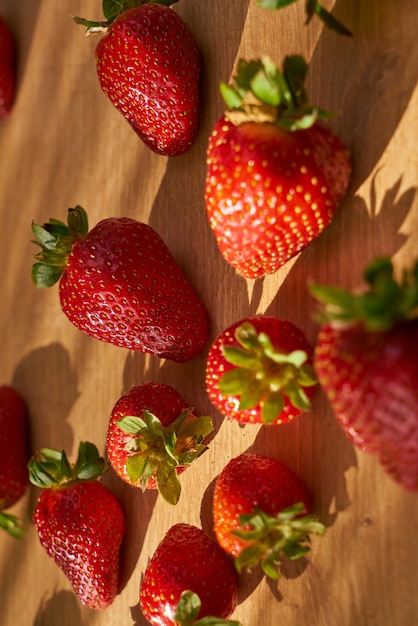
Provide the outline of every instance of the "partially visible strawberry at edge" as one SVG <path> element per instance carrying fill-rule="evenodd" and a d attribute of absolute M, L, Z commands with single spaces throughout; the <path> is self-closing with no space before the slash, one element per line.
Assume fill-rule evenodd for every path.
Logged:
<path fill-rule="evenodd" d="M 0 15 L 0 119 L 7 117 L 11 110 L 15 99 L 16 81 L 16 40 L 14 35 L 6 21 Z"/>

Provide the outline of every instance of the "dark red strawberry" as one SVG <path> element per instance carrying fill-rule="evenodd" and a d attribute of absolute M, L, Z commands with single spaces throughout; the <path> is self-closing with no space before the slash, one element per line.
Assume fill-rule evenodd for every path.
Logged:
<path fill-rule="evenodd" d="M 201 626 L 208 624 L 239 626 L 237 622 L 229 622 L 223 621 L 231 615 L 237 604 L 237 582 L 234 567 L 229 559 L 217 544 L 206 535 L 203 530 L 185 523 L 178 523 L 170 528 L 157 548 L 149 562 L 144 574 L 140 590 L 140 607 L 147 620 L 151 623 L 159 626 L 190 625 L 195 624 Z M 211 622 L 209 616 L 213 616 Z"/>
<path fill-rule="evenodd" d="M 144 383 L 133 388 L 119 399 L 113 408 L 108 427 L 106 445 L 109 460 L 114 470 L 123 480 L 132 485 L 144 489 L 158 489 L 165 500 L 175 505 L 180 497 L 181 487 L 178 477 L 187 467 L 207 449 L 202 440 L 213 430 L 212 420 L 208 417 L 196 417 L 178 392 L 170 386 L 162 383 Z"/>
<path fill-rule="evenodd" d="M 0 15 L 0 119 L 5 117 L 10 113 L 15 99 L 16 79 L 16 44 L 15 37 L 5 20 Z"/>
<path fill-rule="evenodd" d="M 325 9 L 321 3 L 317 0 L 305 0 L 306 22 L 305 21 L 306 26 L 314 16 L 318 16 L 328 28 L 342 35 L 351 36 L 352 34 L 340 21 L 335 18 L 335 16 Z M 297 0 L 257 0 L 257 4 L 268 9 L 280 9 L 296 1 Z"/>
<path fill-rule="evenodd" d="M 178 362 L 186 362 L 201 352 L 208 341 L 209 326 L 207 313 L 161 238 L 149 225 L 127 218 L 111 218 L 100 221 L 89 233 L 86 213 L 80 206 L 68 210 L 68 225 L 53 219 L 43 226 L 32 225 L 34 235 L 42 250 L 34 258 L 38 260 L 33 267 L 32 276 L 37 287 L 49 287 L 59 280 L 59 296 L 62 310 L 73 324 L 88 335 L 124 348 L 141 351 Z"/>
<path fill-rule="evenodd" d="M 297 416 L 303 411 L 309 410 L 310 400 L 316 390 L 316 379 L 312 366 L 313 350 L 302 331 L 291 322 L 265 316 L 246 318 L 235 323 L 223 331 L 210 348 L 207 359 L 206 372 L 206 389 L 211 402 L 227 417 L 244 423 L 263 424 L 279 424 L 287 422 Z"/>
<path fill-rule="evenodd" d="M 27 465 L 30 456 L 29 447 L 29 419 L 27 406 L 21 395 L 11 386 L 5 385 L 0 387 L 0 528 L 4 528 L 11 536 L 20 537 L 24 534 L 17 517 L 8 513 L 4 510 L 15 504 L 24 494 L 29 483 Z"/>
<path fill-rule="evenodd" d="M 70 465 L 65 453 L 47 448 L 42 449 L 38 458 L 33 458 L 29 463 L 30 479 L 33 484 L 43 489 L 33 514 L 33 518 L 41 545 L 69 579 L 77 596 L 83 605 L 93 609 L 104 609 L 113 602 L 118 592 L 119 553 L 124 531 L 124 514 L 119 502 L 112 492 L 97 480 L 104 468 L 104 460 L 98 454 L 97 448 L 89 443 L 80 443 L 78 457 L 75 465 Z"/>
<path fill-rule="evenodd" d="M 239 571 L 245 567 L 252 567 L 260 562 L 266 575 L 275 579 L 279 576 L 278 566 L 283 555 L 291 559 L 303 557 L 309 550 L 309 533 L 323 534 L 324 526 L 311 514 L 312 498 L 307 486 L 295 473 L 278 460 L 258 454 L 243 453 L 230 461 L 224 468 L 216 480 L 213 505 L 214 527 L 218 542 L 225 551 L 235 557 L 235 563 Z"/>
<path fill-rule="evenodd" d="M 97 31 L 105 34 L 96 46 L 97 73 L 101 87 L 116 108 L 121 112 L 148 147 L 161 155 L 174 156 L 182 154 L 190 149 L 196 138 L 199 115 L 199 94 L 200 54 L 195 38 L 183 19 L 168 6 L 178 0 L 104 0 L 103 6 L 106 22 L 93 22 L 75 17 L 76 22 L 86 26 L 88 35 Z"/>
<path fill-rule="evenodd" d="M 306 105 L 307 97 L 303 86 L 308 66 L 299 55 L 285 58 L 282 74 L 269 58 L 248 62 L 241 60 L 232 85 L 222 84 L 222 93 L 230 109 L 216 124 L 209 138 L 205 190 L 205 199 L 208 218 L 219 248 L 226 261 L 245 277 L 254 279 L 275 272 L 316 238 L 330 223 L 347 190 L 351 175 L 351 164 L 349 152 L 335 134 L 318 120 L 325 115 L 320 109 Z"/>
<path fill-rule="evenodd" d="M 387 258 L 379 258 L 372 262 L 364 272 L 365 288 L 361 293 L 351 294 L 341 289 L 317 285 L 312 286 L 313 293 L 324 305 L 322 326 L 320 330 L 315 351 L 314 364 L 320 383 L 329 400 L 337 419 L 350 440 L 363 451 L 375 454 L 387 472 L 406 489 L 418 491 L 418 263 L 410 270 L 406 270 L 400 280 L 396 279 L 392 262 Z"/>

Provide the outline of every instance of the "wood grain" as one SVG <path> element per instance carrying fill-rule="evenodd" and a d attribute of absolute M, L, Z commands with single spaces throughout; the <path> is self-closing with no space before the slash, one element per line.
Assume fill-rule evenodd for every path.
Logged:
<path fill-rule="evenodd" d="M 128 216 L 147 222 L 160 233 L 207 307 L 212 321 L 212 339 L 228 324 L 249 314 L 266 313 L 293 320 L 314 341 L 318 330 L 310 315 L 307 282 L 314 279 L 352 287 L 359 284 L 362 267 L 376 254 L 391 254 L 399 270 L 417 256 L 418 226 L 416 133 L 418 128 L 418 44 L 416 36 L 417 3 L 412 0 L 338 0 L 324 3 L 356 34 L 351 40 L 336 36 L 315 20 L 305 27 L 302 0 L 277 13 L 262 9 L 252 0 L 181 1 L 175 7 L 196 34 L 203 58 L 202 119 L 197 143 L 187 155 L 170 160 L 150 153 L 100 91 L 94 65 L 95 38 L 87 38 L 71 19 L 71 13 L 93 18 L 101 15 L 100 0 L 20 0 L 1 0 L 0 11 L 13 27 L 19 42 L 18 95 L 12 115 L 0 123 L 0 256 L 1 271 L 0 344 L 0 382 L 14 384 L 30 406 L 33 450 L 43 446 L 63 447 L 74 454 L 80 440 L 91 440 L 103 449 L 108 417 L 119 395 L 141 381 L 162 381 L 175 386 L 199 413 L 213 415 L 217 427 L 208 452 L 182 477 L 183 491 L 179 505 L 171 507 L 152 494 L 129 489 L 110 473 L 105 480 L 125 505 L 128 526 L 123 555 L 123 589 L 111 607 L 99 613 L 83 608 L 71 591 L 68 581 L 41 549 L 30 520 L 37 493 L 32 489 L 11 511 L 22 516 L 29 532 L 21 543 L 0 535 L 1 623 L 5 626 L 111 626 L 118 624 L 146 625 L 138 607 L 138 591 L 145 564 L 167 529 L 180 520 L 211 530 L 210 509 L 213 481 L 230 458 L 249 449 L 280 458 L 304 478 L 314 493 L 316 511 L 328 528 L 324 538 L 314 539 L 310 556 L 304 562 L 285 564 L 279 583 L 269 583 L 256 572 L 241 579 L 240 603 L 234 615 L 245 626 L 309 625 L 322 626 L 401 626 L 417 624 L 416 564 L 418 560 L 418 500 L 387 477 L 374 459 L 354 450 L 340 430 L 322 393 L 316 395 L 311 412 L 289 425 L 271 429 L 230 424 L 210 406 L 204 390 L 205 353 L 184 366 L 132 353 L 95 341 L 73 328 L 59 309 L 57 290 L 37 291 L 31 281 L 32 246 L 31 220 L 65 219 L 67 208 L 80 203 L 88 211 L 91 225 L 108 216 Z M 221 258 L 208 225 L 203 200 L 206 143 L 212 126 L 223 110 L 217 83 L 229 79 L 238 59 L 268 54 L 278 62 L 288 53 L 302 53 L 310 61 L 309 88 L 313 101 L 339 114 L 330 122 L 352 150 L 355 170 L 349 193 L 330 228 L 313 244 L 274 275 L 254 282 L 239 278 Z"/>

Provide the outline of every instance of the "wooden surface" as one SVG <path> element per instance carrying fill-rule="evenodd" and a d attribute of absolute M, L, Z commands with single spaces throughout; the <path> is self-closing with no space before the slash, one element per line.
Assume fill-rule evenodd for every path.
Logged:
<path fill-rule="evenodd" d="M 182 0 L 174 7 L 188 22 L 201 47 L 203 61 L 202 120 L 197 143 L 187 155 L 170 160 L 150 153 L 100 91 L 94 67 L 95 38 L 85 39 L 83 29 L 72 22 L 71 13 L 94 19 L 102 14 L 100 0 L 1 0 L 0 11 L 13 27 L 19 40 L 18 94 L 12 116 L 0 124 L 0 254 L 1 272 L 0 343 L 0 382 L 14 384 L 30 406 L 33 450 L 43 446 L 65 447 L 73 456 L 80 440 L 92 440 L 103 450 L 108 417 L 119 395 L 143 381 L 162 381 L 175 386 L 198 413 L 213 415 L 217 428 L 209 450 L 182 478 L 183 494 L 174 508 L 152 494 L 129 489 L 110 473 L 105 482 L 121 497 L 127 513 L 127 532 L 123 555 L 123 591 L 104 613 L 84 609 L 74 596 L 66 578 L 42 550 L 30 520 L 37 493 L 32 488 L 11 511 L 22 516 L 29 531 L 21 543 L 0 535 L 1 626 L 87 626 L 146 625 L 138 607 L 138 591 L 144 566 L 167 529 L 180 520 L 210 529 L 210 509 L 213 481 L 230 458 L 248 449 L 280 458 L 304 478 L 314 493 L 316 511 L 328 528 L 324 538 L 313 540 L 312 552 L 306 561 L 284 565 L 279 583 L 269 583 L 256 572 L 241 579 L 240 604 L 234 615 L 245 626 L 411 626 L 418 623 L 417 565 L 418 496 L 404 491 L 382 472 L 375 459 L 356 452 L 340 430 L 321 392 L 316 395 L 311 412 L 289 425 L 275 428 L 240 427 L 223 419 L 210 405 L 204 391 L 205 352 L 189 364 L 179 365 L 133 353 L 93 340 L 74 329 L 60 310 L 57 290 L 39 291 L 31 283 L 32 245 L 31 221 L 44 222 L 51 216 L 65 220 L 67 208 L 80 203 L 88 211 L 91 225 L 108 216 L 127 216 L 150 223 L 161 235 L 207 307 L 212 320 L 212 339 L 227 325 L 249 314 L 266 313 L 293 320 L 314 341 L 318 330 L 311 317 L 307 280 L 320 280 L 348 287 L 359 285 L 361 268 L 376 254 L 390 254 L 400 269 L 417 255 L 418 232 L 417 173 L 418 92 L 416 88 L 418 53 L 416 30 L 418 6 L 414 0 L 323 0 L 356 35 L 348 40 L 323 29 L 319 19 L 304 27 L 304 0 L 276 13 L 257 7 L 254 0 Z M 312 101 L 339 113 L 331 123 L 352 150 L 355 168 L 351 189 L 332 225 L 318 240 L 276 274 L 256 282 L 239 278 L 220 256 L 207 222 L 203 200 L 206 143 L 211 127 L 224 110 L 217 87 L 220 80 L 228 80 L 239 57 L 252 58 L 266 53 L 280 63 L 287 53 L 301 53 L 312 62 L 308 81 Z"/>

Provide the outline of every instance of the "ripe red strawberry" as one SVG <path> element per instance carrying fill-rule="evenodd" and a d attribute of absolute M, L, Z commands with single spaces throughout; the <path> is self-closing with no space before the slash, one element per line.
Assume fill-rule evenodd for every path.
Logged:
<path fill-rule="evenodd" d="M 413 269 L 406 271 L 400 281 L 396 280 L 391 259 L 381 258 L 370 263 L 363 275 L 368 288 L 362 293 L 350 294 L 338 288 L 313 285 L 312 290 L 315 296 L 324 303 L 324 322 L 320 330 L 315 351 L 314 364 L 320 383 L 340 424 L 351 441 L 364 451 L 375 454 L 387 472 L 406 489 L 418 491 L 418 261 Z"/>
<path fill-rule="evenodd" d="M 237 582 L 234 567 L 229 559 L 217 544 L 206 535 L 203 530 L 185 523 L 178 523 L 170 528 L 157 548 L 149 562 L 144 574 L 140 590 L 140 607 L 147 620 L 151 623 L 159 626 L 188 625 L 195 624 L 201 626 L 212 624 L 239 626 L 237 622 L 229 622 L 223 621 L 231 615 L 237 604 Z M 216 616 L 219 620 L 210 621 L 209 616 Z"/>
<path fill-rule="evenodd" d="M 0 387 L 0 528 L 4 528 L 11 536 L 20 537 L 24 534 L 17 517 L 4 511 L 13 505 L 23 496 L 29 483 L 27 468 L 29 457 L 29 420 L 27 406 L 20 394 L 11 386 L 5 385 Z"/>
<path fill-rule="evenodd" d="M 210 348 L 207 359 L 206 372 L 206 389 L 211 402 L 227 417 L 243 423 L 282 424 L 296 417 L 303 411 L 309 410 L 310 400 L 316 390 L 316 379 L 312 366 L 313 350 L 302 331 L 291 322 L 265 316 L 244 319 L 235 323 L 223 331 Z"/>
<path fill-rule="evenodd" d="M 200 54 L 195 38 L 183 19 L 168 6 L 178 0 L 115 0 L 111 2 L 104 0 L 103 9 L 106 18 L 106 22 L 93 22 L 75 17 L 76 22 L 87 26 L 88 35 L 94 32 L 105 32 L 96 49 L 96 59 L 98 76 L 101 87 L 116 108 L 120 111 L 147 146 L 161 155 L 176 156 L 187 152 L 193 144 L 197 133 L 199 114 L 199 94 Z"/>
<path fill-rule="evenodd" d="M 276 271 L 317 237 L 330 223 L 347 190 L 351 175 L 350 153 L 331 130 L 317 120 L 325 114 L 317 108 L 307 106 L 303 84 L 308 68 L 300 56 L 285 58 L 282 74 L 269 58 L 248 62 L 241 60 L 232 86 L 221 85 L 223 95 L 230 109 L 215 125 L 208 142 L 205 199 L 208 218 L 219 248 L 226 261 L 246 278 L 257 278 Z"/>
<path fill-rule="evenodd" d="M 181 487 L 178 475 L 206 450 L 207 446 L 202 443 L 204 439 L 213 429 L 212 420 L 208 417 L 196 417 L 178 392 L 170 386 L 162 383 L 146 383 L 133 388 L 116 402 L 109 421 L 106 444 L 109 461 L 117 474 L 129 484 L 144 489 L 158 489 L 165 500 L 175 505 L 180 497 Z"/>
<path fill-rule="evenodd" d="M 98 480 L 104 468 L 104 460 L 98 454 L 97 448 L 93 444 L 81 442 L 79 448 L 78 458 L 75 464 L 71 466 L 65 453 L 45 448 L 40 451 L 40 459 L 32 458 L 29 465 L 30 479 L 34 485 L 43 488 L 33 514 L 33 518 L 41 545 L 69 579 L 77 596 L 83 605 L 93 609 L 104 609 L 112 603 L 118 592 L 119 551 L 124 532 L 124 516 L 120 503 L 111 491 Z"/>
<path fill-rule="evenodd" d="M 218 543 L 228 553 L 235 557 L 235 563 L 239 571 L 245 567 L 252 567 L 261 561 L 262 568 L 266 575 L 273 578 L 278 578 L 278 565 L 282 555 L 294 560 L 303 556 L 309 551 L 309 533 L 324 534 L 324 526 L 310 513 L 312 504 L 311 495 L 305 483 L 291 470 L 278 460 L 258 454 L 243 453 L 230 461 L 218 476 L 215 485 L 213 506 L 214 528 Z"/>
<path fill-rule="evenodd" d="M 342 35 L 351 36 L 352 34 L 348 29 L 329 12 L 328 12 L 318 0 L 305 0 L 306 26 L 314 16 L 318 16 L 328 28 Z M 257 4 L 263 7 L 271 9 L 280 9 L 296 1 L 297 0 L 257 0 Z"/>
<path fill-rule="evenodd" d="M 127 218 L 111 218 L 100 221 L 89 233 L 86 213 L 80 206 L 68 210 L 68 225 L 53 219 L 42 227 L 32 223 L 33 232 L 42 250 L 35 257 L 38 262 L 33 266 L 32 277 L 37 287 L 49 287 L 59 280 L 59 296 L 62 310 L 75 326 L 92 337 L 132 350 L 137 350 L 178 362 L 186 362 L 202 351 L 208 340 L 209 327 L 207 313 L 161 238 L 149 225 Z"/>
<path fill-rule="evenodd" d="M 11 110 L 15 99 L 16 79 L 16 43 L 14 35 L 5 21 L 0 15 L 0 119 L 6 117 Z"/>

